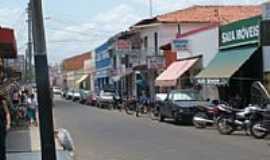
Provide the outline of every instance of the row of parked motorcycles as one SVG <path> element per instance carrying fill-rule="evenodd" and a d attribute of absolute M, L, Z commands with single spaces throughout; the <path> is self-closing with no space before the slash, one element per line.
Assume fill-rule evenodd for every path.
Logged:
<path fill-rule="evenodd" d="M 216 125 L 217 129 L 219 133 L 225 135 L 229 135 L 236 131 L 245 131 L 246 134 L 254 137 L 258 139 L 262 139 L 266 137 L 270 132 L 270 102 L 268 94 L 261 84 L 257 82 L 252 85 L 251 94 L 253 98 L 253 103 L 243 109 L 236 109 L 230 105 L 225 103 L 217 103 L 210 106 L 203 106 L 199 108 L 199 112 L 194 116 L 193 121 L 194 126 L 201 129 L 210 126 Z"/>

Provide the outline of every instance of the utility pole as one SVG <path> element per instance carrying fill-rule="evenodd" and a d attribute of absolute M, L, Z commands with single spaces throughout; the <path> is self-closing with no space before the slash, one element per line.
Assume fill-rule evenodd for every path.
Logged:
<path fill-rule="evenodd" d="M 25 52 L 24 63 L 24 82 L 27 82 L 27 78 L 28 66 L 28 57 L 27 59 L 28 55 L 28 52 L 26 48 Z"/>
<path fill-rule="evenodd" d="M 54 130 L 53 120 L 52 107 L 52 100 L 50 95 L 52 94 L 50 88 L 48 70 L 47 50 L 46 46 L 45 33 L 43 18 L 42 7 L 42 0 L 30 0 L 32 8 L 32 19 L 33 41 L 34 47 L 35 67 L 36 79 L 38 95 L 39 112 L 40 130 L 41 143 L 42 155 L 42 160 L 56 160 L 56 152 L 55 147 Z"/>
<path fill-rule="evenodd" d="M 153 16 L 153 1 L 151 0 L 149 0 L 149 6 L 150 18 L 154 17 Z"/>
<path fill-rule="evenodd" d="M 32 66 L 32 15 L 31 4 L 31 0 L 28 4 L 27 12 L 28 14 L 28 21 L 27 19 L 28 25 L 28 42 L 27 53 L 28 51 L 27 56 L 27 69 L 28 67 L 27 72 L 27 79 L 30 81 L 32 81 L 32 71 L 33 73 Z"/>

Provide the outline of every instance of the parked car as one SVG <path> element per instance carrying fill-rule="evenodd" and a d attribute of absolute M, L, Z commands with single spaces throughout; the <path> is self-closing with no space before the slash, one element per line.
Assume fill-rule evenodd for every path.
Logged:
<path fill-rule="evenodd" d="M 88 90 L 80 90 L 80 98 L 79 103 L 84 104 L 86 103 L 87 98 L 90 93 L 90 91 Z"/>
<path fill-rule="evenodd" d="M 81 97 L 80 91 L 79 90 L 75 90 L 73 91 L 73 95 L 72 99 L 74 102 L 79 101 L 80 101 Z"/>
<path fill-rule="evenodd" d="M 97 107 L 101 108 L 112 109 L 113 109 L 114 101 L 114 92 L 112 91 L 106 91 L 102 90 L 99 95 L 98 97 L 97 95 Z"/>
<path fill-rule="evenodd" d="M 176 90 L 169 92 L 166 99 L 160 106 L 160 113 L 159 115 L 160 121 L 164 121 L 167 118 L 171 118 L 175 120 L 177 122 L 182 121 L 180 122 L 185 122 L 192 123 L 193 116 L 195 115 L 197 111 L 197 107 L 201 105 L 207 105 L 207 102 L 203 100 L 202 96 L 197 92 L 192 90 Z"/>
<path fill-rule="evenodd" d="M 96 106 L 97 104 L 97 97 L 95 93 L 94 92 L 90 92 L 86 98 L 86 100 L 85 104 L 87 105 Z"/>
<path fill-rule="evenodd" d="M 53 93 L 57 95 L 61 95 L 62 91 L 63 90 L 59 87 L 53 87 Z"/>
<path fill-rule="evenodd" d="M 69 90 L 62 90 L 61 95 L 63 98 L 66 98 L 68 91 Z"/>
<path fill-rule="evenodd" d="M 68 90 L 65 97 L 67 100 L 72 100 L 73 99 L 74 91 L 72 90 Z"/>

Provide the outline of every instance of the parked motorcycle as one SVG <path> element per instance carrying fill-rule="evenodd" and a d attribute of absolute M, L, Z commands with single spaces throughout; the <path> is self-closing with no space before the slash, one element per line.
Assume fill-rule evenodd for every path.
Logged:
<path fill-rule="evenodd" d="M 270 132 L 270 110 L 269 108 L 267 109 L 261 109 L 254 112 L 251 118 L 250 132 L 252 136 L 258 139 L 262 139 L 266 137 Z"/>
<path fill-rule="evenodd" d="M 261 109 L 254 112 L 251 118 L 252 122 L 250 128 L 250 132 L 252 136 L 258 139 L 262 139 L 266 137 L 270 132 L 270 96 L 266 89 L 265 88 L 261 83 L 262 82 L 255 82 L 252 84 L 251 91 L 251 102 L 260 106 L 261 106 Z"/>
<path fill-rule="evenodd" d="M 204 106 L 204 105 L 197 108 L 198 110 L 198 111 L 193 118 L 193 124 L 196 128 L 201 129 L 208 127 L 206 126 L 211 126 L 215 124 L 218 118 L 221 114 L 221 113 L 218 107 L 216 106 L 218 105 L 216 102 L 215 104 L 207 106 Z"/>
<path fill-rule="evenodd" d="M 222 113 L 222 117 L 221 115 L 217 120 L 217 128 L 220 133 L 225 135 L 229 135 L 233 133 L 235 131 L 239 131 L 243 130 L 248 134 L 251 122 L 251 119 L 250 119 L 253 112 L 258 110 L 258 107 L 256 106 L 249 106 L 242 110 L 233 108 L 230 106 L 222 104 L 218 105 L 218 107 Z"/>

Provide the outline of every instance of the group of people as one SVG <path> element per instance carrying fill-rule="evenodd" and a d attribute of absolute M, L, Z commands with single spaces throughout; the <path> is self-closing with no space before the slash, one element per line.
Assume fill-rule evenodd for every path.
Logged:
<path fill-rule="evenodd" d="M 16 111 L 14 116 L 18 116 L 22 119 L 24 119 L 28 122 L 30 126 L 32 125 L 37 126 L 37 120 L 36 116 L 37 108 L 37 102 L 35 96 L 35 94 L 30 91 L 26 89 L 22 90 L 15 90 L 12 95 L 12 101 L 14 110 Z"/>
<path fill-rule="evenodd" d="M 36 116 L 36 112 L 38 107 L 36 99 L 34 93 L 26 89 L 14 89 L 11 93 L 7 93 L 1 90 L 0 91 L 0 160 L 6 160 L 6 148 L 5 144 L 7 131 L 11 128 L 11 125 L 13 121 L 19 117 L 22 119 L 26 120 L 29 125 L 32 126 L 36 126 L 38 125 Z"/>

